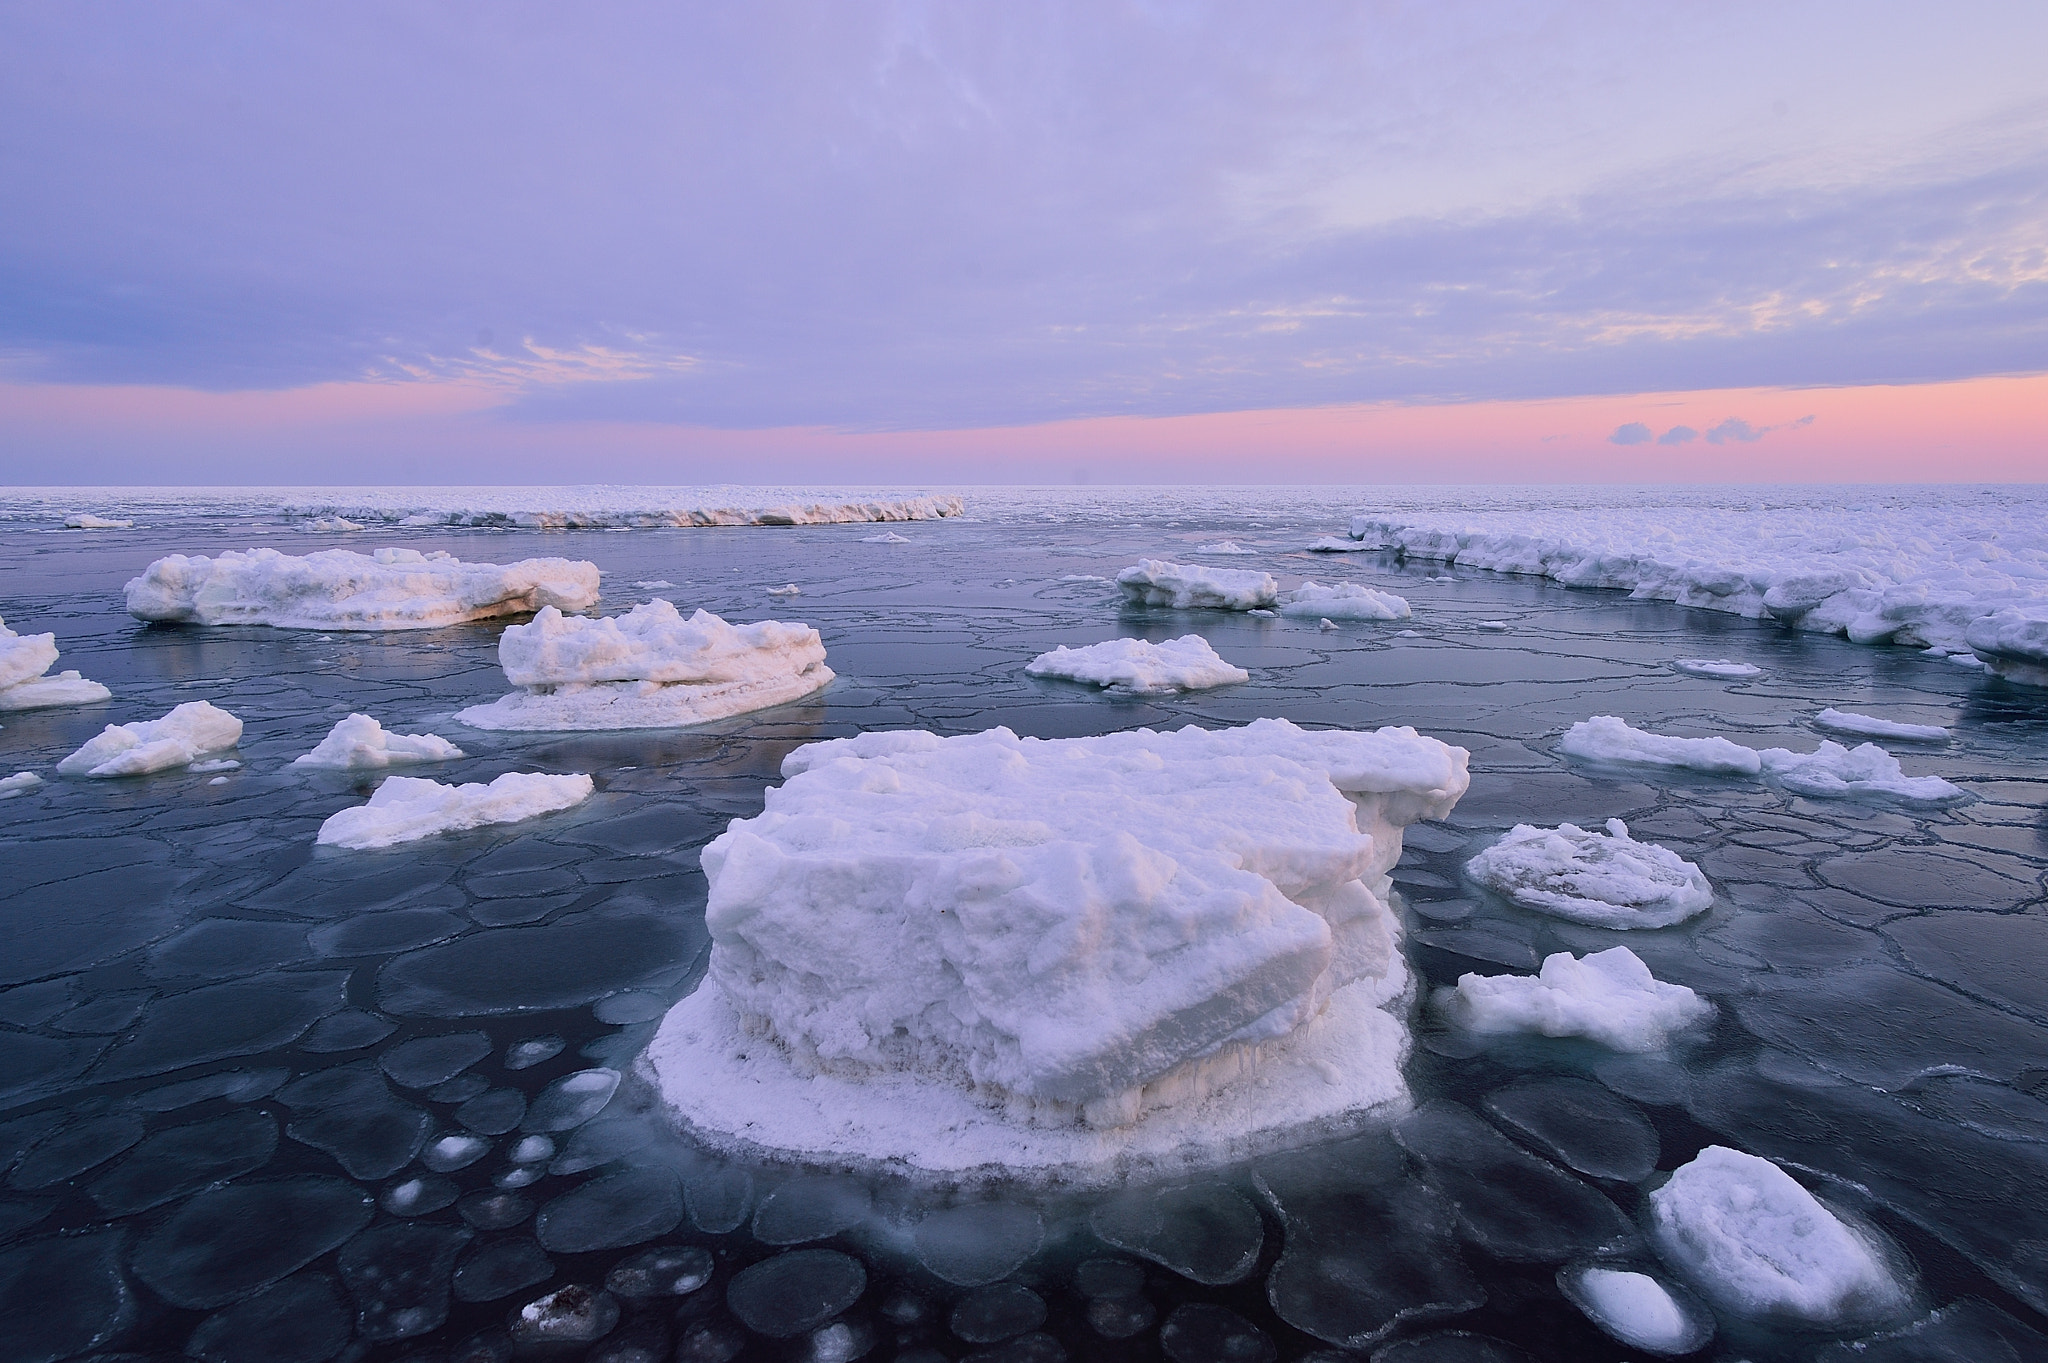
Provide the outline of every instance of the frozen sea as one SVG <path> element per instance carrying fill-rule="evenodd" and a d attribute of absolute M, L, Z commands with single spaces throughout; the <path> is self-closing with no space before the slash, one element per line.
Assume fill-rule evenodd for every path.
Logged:
<path fill-rule="evenodd" d="M 1623 1360 L 1646 1355 L 1596 1328 L 1558 1283 L 1597 1256 L 1669 1279 L 1641 1230 L 1649 1189 L 1711 1144 L 1765 1156 L 1890 1247 L 1910 1300 L 1888 1320 L 1802 1328 L 1720 1312 L 1701 1359 L 2048 1357 L 2048 695 L 1926 651 L 1384 552 L 1307 553 L 1361 516 L 1542 524 L 1613 517 L 1859 519 L 2038 528 L 2048 510 L 2040 490 L 966 490 L 963 516 L 878 523 L 558 529 L 399 523 L 431 503 L 394 495 L 18 491 L 0 497 L 0 615 L 18 632 L 55 631 L 65 667 L 112 687 L 107 703 L 0 715 L 0 770 L 49 777 L 0 809 L 0 1357 L 213 1360 L 1148 1359 Z M 701 845 L 761 802 L 795 745 L 881 727 L 1062 737 L 1266 717 L 1319 726 L 1406 725 L 1471 750 L 1472 788 L 1447 821 L 1413 827 L 1397 872 L 1409 962 L 1429 987 L 1619 945 L 1716 1004 L 1716 1022 L 1665 1052 L 1626 1056 L 1580 1040 L 1474 1038 L 1413 1010 L 1416 1117 L 1168 1182 L 1099 1190 L 931 1182 L 716 1154 L 679 1136 L 634 1061 L 706 964 Z M 121 585 L 160 555 L 392 545 L 493 562 L 559 555 L 598 563 L 608 615 L 659 595 L 739 622 L 782 617 L 817 627 L 838 680 L 808 700 L 694 729 L 573 735 L 489 733 L 456 724 L 455 711 L 505 693 L 493 622 L 395 634 L 145 626 L 125 613 Z M 288 767 L 351 711 L 458 741 L 466 758 L 409 774 L 482 782 L 510 770 L 593 774 L 598 794 L 570 812 L 371 852 L 314 847 L 320 821 L 365 797 L 383 775 Z M 1466 878 L 1463 864 L 1516 823 L 1599 825 L 1614 817 L 1706 871 L 1714 907 L 1674 928 L 1620 933 L 1526 912 Z M 1887 742 L 1910 776 L 1941 775 L 1967 796 L 1942 806 L 1802 796 L 1758 779 L 1585 765 L 1557 750 L 1569 725 L 1602 714 L 1657 733 L 1811 750 L 1827 708 L 1951 730 L 1948 743 Z M 1407 598 L 1412 619 L 1371 622 L 1125 607 L 1109 578 L 1144 557 L 1365 586 Z M 93 781 L 55 778 L 54 763 L 103 728 L 203 698 L 245 721 L 237 770 Z M 1250 681 L 1182 696 L 1125 695 L 1023 672 L 1052 647 L 1200 634 Z M 314 530 L 312 514 L 393 513 L 367 531 Z M 1757 676 L 1689 675 L 1675 659 L 1748 662 Z M 59 530 L 70 512 L 136 522 L 133 529 Z"/>

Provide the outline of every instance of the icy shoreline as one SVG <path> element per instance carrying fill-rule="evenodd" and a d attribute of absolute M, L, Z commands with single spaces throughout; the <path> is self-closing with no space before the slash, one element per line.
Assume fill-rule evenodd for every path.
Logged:
<path fill-rule="evenodd" d="M 1965 511 L 1932 507 L 1748 510 L 1699 506 L 1616 507 L 1579 511 L 1506 511 L 1454 516 L 1358 515 L 1349 524 L 1353 540 L 1409 558 L 1547 578 L 1569 586 L 1626 591 L 1632 596 L 1781 622 L 1792 628 L 1840 635 L 1858 643 L 1888 643 L 1976 656 L 2011 681 L 2048 684 L 2048 533 L 2035 518 L 1990 507 Z"/>

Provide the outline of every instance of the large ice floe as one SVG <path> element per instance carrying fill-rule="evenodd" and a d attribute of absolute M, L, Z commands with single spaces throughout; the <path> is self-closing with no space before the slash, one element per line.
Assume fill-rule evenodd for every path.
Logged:
<path fill-rule="evenodd" d="M 366 524 L 546 529 L 594 529 L 732 526 L 785 526 L 930 520 L 963 515 L 965 504 L 957 495 L 891 495 L 811 489 L 592 486 L 558 487 L 346 489 L 285 503 L 282 514 L 295 518 L 339 518 Z"/>
<path fill-rule="evenodd" d="M 1271 609 L 1283 615 L 1350 620 L 1389 620 L 1409 618 L 1409 603 L 1399 596 L 1352 583 L 1325 586 L 1310 580 L 1284 592 L 1271 574 L 1255 570 L 1225 569 L 1147 559 L 1121 571 L 1115 579 L 1129 603 L 1141 605 L 1250 611 Z"/>
<path fill-rule="evenodd" d="M 1432 1003 L 1447 1019 L 1470 1030 L 1485 1033 L 1531 1033 L 1552 1037 L 1585 1037 L 1618 1051 L 1637 1053 L 1662 1049 L 1673 1033 L 1712 1018 L 1715 1006 L 1684 986 L 1657 981 L 1647 965 L 1626 947 L 1616 947 L 1577 958 L 1565 951 L 1546 956 L 1536 976 L 1463 974 L 1455 987 L 1438 990 Z"/>
<path fill-rule="evenodd" d="M 1897 759 L 1873 742 L 1851 748 L 1823 739 L 1811 754 L 1781 748 L 1753 749 L 1721 737 L 1678 738 L 1635 729 L 1616 716 L 1597 716 L 1570 726 L 1560 742 L 1560 751 L 1583 760 L 1688 769 L 1710 774 L 1767 777 L 1794 793 L 1823 798 L 1876 797 L 1921 804 L 1945 803 L 1965 798 L 1964 790 L 1938 776 L 1907 777 Z"/>
<path fill-rule="evenodd" d="M 1774 1163 L 1724 1146 L 1708 1146 L 1648 1196 L 1648 1217 L 1653 1241 L 1664 1260 L 1707 1298 L 1731 1314 L 1792 1325 L 1837 1327 L 1880 1320 L 1897 1314 L 1908 1304 L 1908 1293 L 1874 1233 L 1852 1229 Z"/>
<path fill-rule="evenodd" d="M 2048 686 L 2048 537 L 2025 502 L 1938 507 L 1914 502 L 1831 511 L 1789 499 L 1781 506 L 1646 505 L 1353 517 L 1349 534 L 1362 544 L 1419 559 L 1545 577 L 1576 587 L 1618 589 L 1635 596 L 1777 621 L 1798 629 L 1839 634 L 1859 643 L 1894 643 L 1955 653 L 1969 650 L 2011 680 Z"/>
<path fill-rule="evenodd" d="M 52 676 L 47 671 L 60 657 L 54 634 L 20 635 L 0 622 L 0 712 L 94 703 L 110 698 L 110 689 L 71 670 Z"/>
<path fill-rule="evenodd" d="M 1191 634 L 1158 643 L 1124 637 L 1078 648 L 1058 647 L 1033 659 L 1025 668 L 1028 675 L 1066 679 L 1138 693 L 1158 693 L 1209 688 L 1248 681 L 1250 673 L 1222 659 L 1204 637 Z"/>
<path fill-rule="evenodd" d="M 874 732 L 797 749 L 759 817 L 736 821 L 704 850 L 712 949 L 706 982 L 668 1014 L 648 1056 L 669 1104 L 707 1140 L 938 1171 L 1084 1171 L 1226 1158 L 1287 1130 L 1404 1100 L 1405 1027 L 1381 1007 L 1410 988 L 1387 895 L 1405 824 L 1446 815 L 1467 787 L 1466 753 L 1406 729 L 1311 731 L 1271 718 L 1242 727 L 1037 741 L 1000 729 L 949 738 L 922 731 Z"/>
<path fill-rule="evenodd" d="M 298 557 L 261 548 L 212 556 L 172 555 L 155 561 L 125 588 L 129 613 L 146 621 L 332 630 L 420 629 L 536 611 L 549 606 L 577 610 L 594 605 L 599 595 L 599 571 L 593 563 L 557 558 L 526 559 L 507 565 L 464 562 L 446 553 L 386 547 L 367 554 L 336 548 Z"/>
<path fill-rule="evenodd" d="M 95 777 L 120 777 L 191 766 L 214 754 L 233 748 L 242 736 L 243 724 L 237 717 L 204 701 L 182 703 L 160 719 L 110 726 L 57 764 L 59 774 Z"/>
<path fill-rule="evenodd" d="M 691 725 L 787 703 L 820 690 L 833 679 L 818 632 L 808 625 L 770 620 L 737 626 L 701 609 L 685 620 L 671 602 L 656 598 L 618 617 L 577 617 L 544 607 L 530 623 L 508 627 L 500 637 L 499 659 L 509 681 L 524 690 L 457 713 L 458 721 L 480 729 L 545 731 L 633 729 Z"/>
<path fill-rule="evenodd" d="M 447 785 L 428 779 L 396 776 L 385 779 L 366 804 L 337 811 L 321 824 L 316 843 L 353 849 L 373 849 L 493 824 L 517 822 L 578 805 L 593 793 L 594 783 L 587 774 L 554 775 L 516 772 L 503 774 L 491 782 Z"/>
<path fill-rule="evenodd" d="M 346 770 L 379 769 L 401 763 L 454 760 L 465 756 L 462 750 L 450 741 L 432 734 L 406 735 L 388 733 L 373 717 L 356 712 L 335 724 L 332 730 L 315 748 L 293 760 L 292 766 Z"/>
<path fill-rule="evenodd" d="M 1520 824 L 1466 864 L 1467 874 L 1523 907 L 1560 918 L 1607 928 L 1659 928 L 1681 922 L 1711 907 L 1712 889 L 1701 869 L 1660 845 L 1634 841 L 1622 819 L 1609 819 L 1605 835 L 1565 823 L 1553 830 Z"/>

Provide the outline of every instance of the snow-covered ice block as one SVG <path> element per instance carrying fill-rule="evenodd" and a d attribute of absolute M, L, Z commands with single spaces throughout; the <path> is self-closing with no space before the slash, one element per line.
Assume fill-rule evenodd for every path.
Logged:
<path fill-rule="evenodd" d="M 1191 634 L 1161 643 L 1122 638 L 1079 648 L 1058 647 L 1033 659 L 1025 668 L 1029 675 L 1061 678 L 1139 692 L 1160 692 L 1202 689 L 1247 681 L 1250 673 L 1223 660 L 1204 637 Z"/>
<path fill-rule="evenodd" d="M 64 521 L 64 528 L 86 530 L 119 530 L 132 529 L 135 523 L 130 520 L 101 517 L 95 514 L 79 512 L 67 515 Z"/>
<path fill-rule="evenodd" d="M 772 587 L 767 589 L 767 594 L 777 596 L 796 596 L 801 594 L 801 588 L 793 582 L 780 587 Z"/>
<path fill-rule="evenodd" d="M 1853 712 L 1846 712 L 1830 707 L 1821 711 L 1813 720 L 1814 726 L 1833 732 L 1873 739 L 1880 738 L 1921 742 L 1947 742 L 1951 735 L 1945 726 L 1903 723 Z"/>
<path fill-rule="evenodd" d="M 43 779 L 32 771 L 22 771 L 0 779 L 0 799 L 22 794 L 43 784 Z"/>
<path fill-rule="evenodd" d="M 75 669 L 50 676 L 45 674 L 59 656 L 53 633 L 23 636 L 6 627 L 0 620 L 0 712 L 92 703 L 108 699 L 111 693 L 104 685 L 83 678 Z"/>
<path fill-rule="evenodd" d="M 1835 1327 L 1892 1316 L 1907 1305 L 1908 1295 L 1880 1246 L 1842 1221 L 1774 1163 L 1724 1146 L 1708 1146 L 1648 1196 L 1651 1235 L 1661 1257 L 1715 1304 L 1735 1315 L 1801 1325 Z"/>
<path fill-rule="evenodd" d="M 213 753 L 233 748 L 244 731 L 241 720 L 203 700 L 180 704 L 160 719 L 106 727 L 102 733 L 62 760 L 57 767 L 59 774 L 95 777 L 118 777 L 188 766 Z"/>
<path fill-rule="evenodd" d="M 489 783 L 472 783 L 450 786 L 424 778 L 388 777 L 365 804 L 338 811 L 322 823 L 316 843 L 355 849 L 379 848 L 449 832 L 520 821 L 575 806 L 593 794 L 594 782 L 587 774 L 552 775 L 516 772 L 503 774 Z"/>
<path fill-rule="evenodd" d="M 377 720 L 367 715 L 355 713 L 336 723 L 331 731 L 314 749 L 293 759 L 292 766 L 339 769 L 381 769 L 397 763 L 453 760 L 465 754 L 450 741 L 431 734 L 403 735 L 388 733 Z"/>
<path fill-rule="evenodd" d="M 1604 835 L 1566 823 L 1553 830 L 1521 824 L 1467 863 L 1467 873 L 1526 909 L 1596 926 L 1621 929 L 1666 927 L 1697 915 L 1712 905 L 1712 888 L 1701 870 L 1665 847 L 1633 841 L 1622 819 L 1609 819 Z"/>
<path fill-rule="evenodd" d="M 1254 554 L 1255 550 L 1247 549 L 1228 539 L 1216 543 L 1197 546 L 1196 552 L 1208 554 L 1230 556 L 1248 556 Z"/>
<path fill-rule="evenodd" d="M 2008 607 L 1972 621 L 1964 632 L 1964 641 L 1988 669 L 2013 682 L 2048 687 L 2048 603 L 2035 603 L 2026 608 Z"/>
<path fill-rule="evenodd" d="M 1625 1267 L 1582 1262 L 1560 1271 L 1557 1280 L 1562 1291 L 1592 1321 L 1611 1336 L 1632 1347 L 1667 1356 L 1691 1353 L 1703 1347 L 1715 1332 L 1713 1316 L 1689 1294 L 1675 1289 L 1650 1274 Z"/>
<path fill-rule="evenodd" d="M 1757 751 L 1720 737 L 1691 739 L 1658 735 L 1633 728 L 1616 716 L 1596 716 L 1573 725 L 1561 739 L 1560 751 L 1585 760 L 1675 767 L 1720 774 L 1758 775 L 1763 767 Z"/>
<path fill-rule="evenodd" d="M 318 531 L 333 532 L 348 532 L 359 531 L 365 528 L 363 524 L 338 516 L 321 516 L 313 519 L 308 523 L 307 528 Z"/>
<path fill-rule="evenodd" d="M 535 611 L 550 605 L 573 610 L 593 606 L 599 595 L 599 570 L 591 562 L 552 558 L 527 559 L 508 565 L 463 562 L 446 553 L 384 547 L 369 555 L 336 548 L 298 557 L 262 548 L 211 557 L 174 555 L 157 560 L 125 587 L 129 613 L 147 621 L 333 630 L 419 629 Z"/>
<path fill-rule="evenodd" d="M 1727 659 L 1681 658 L 1673 661 L 1672 666 L 1677 670 L 1688 675 L 1729 680 L 1753 678 L 1761 675 L 1763 669 L 1753 664 Z"/>
<path fill-rule="evenodd" d="M 1377 551 L 1379 546 L 1348 538 L 1332 536 L 1322 536 L 1305 547 L 1311 552 L 1332 553 L 1365 552 Z"/>
<path fill-rule="evenodd" d="M 1306 580 L 1298 587 L 1280 595 L 1280 613 L 1287 616 L 1310 617 L 1327 617 L 1334 620 L 1392 620 L 1411 618 L 1410 604 L 1402 597 L 1353 583 L 1345 583 L 1326 586 Z"/>
<path fill-rule="evenodd" d="M 1274 606 L 1279 593 L 1278 582 L 1269 574 L 1260 571 L 1223 569 L 1146 559 L 1117 573 L 1116 581 L 1128 600 L 1136 604 L 1173 607 L 1178 609 L 1199 608 L 1242 610 Z"/>
<path fill-rule="evenodd" d="M 760 1144 L 938 1167 L 969 1167 L 985 1161 L 1092 1162 L 1143 1146 L 1164 1154 L 1191 1140 L 1219 1146 L 1298 1121 L 1397 1098 L 1402 1029 L 1378 1007 L 1407 989 L 1387 880 L 1408 822 L 1445 815 L 1467 786 L 1465 752 L 1405 730 L 1307 731 L 1279 719 L 1243 727 L 1036 741 L 1000 729 L 945 739 L 922 731 L 877 732 L 810 745 L 790 755 L 760 817 L 738 821 L 704 850 L 712 953 L 706 985 L 672 1011 L 652 1054 L 671 1103 L 693 1126 Z M 1163 1115 L 1177 1107 L 1206 1114 L 1179 1128 Z M 1264 1087 L 1228 1083 L 1258 1072 Z"/>
<path fill-rule="evenodd" d="M 820 690 L 833 679 L 818 632 L 805 624 L 768 620 L 737 627 L 702 609 L 685 620 L 671 602 L 657 598 L 616 617 L 575 617 L 544 607 L 530 623 L 508 627 L 500 637 L 499 657 L 509 680 L 525 690 L 459 712 L 456 719 L 475 728 L 499 730 L 594 730 L 667 727 L 695 724 L 787 703 Z"/>
<path fill-rule="evenodd" d="M 1906 777 L 1898 760 L 1873 742 L 1861 744 L 1852 749 L 1824 739 L 1813 753 L 1806 754 L 1775 748 L 1758 752 L 1763 771 L 1785 788 L 1806 795 L 1824 798 L 1878 796 L 1914 803 L 1940 803 L 1963 798 L 1966 792 L 1939 777 Z"/>
<path fill-rule="evenodd" d="M 1447 1018 L 1473 1031 L 1492 1033 L 1528 1032 L 1553 1037 L 1582 1036 L 1621 1052 L 1640 1053 L 1661 1049 L 1673 1033 L 1714 1016 L 1714 1006 L 1687 987 L 1655 980 L 1648 966 L 1626 947 L 1616 947 L 1577 958 L 1564 951 L 1546 957 L 1536 976 L 1464 974 L 1454 987 L 1437 991 L 1434 1004 Z"/>

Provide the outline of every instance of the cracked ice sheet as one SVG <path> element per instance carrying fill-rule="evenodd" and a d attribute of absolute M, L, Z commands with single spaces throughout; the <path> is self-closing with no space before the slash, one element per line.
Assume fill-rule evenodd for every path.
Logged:
<path fill-rule="evenodd" d="M 466 757 L 432 769 L 442 782 L 485 782 L 508 770 L 605 772 L 604 789 L 576 811 L 381 853 L 313 854 L 320 819 L 364 797 L 285 768 L 353 710 L 403 733 L 444 733 L 454 711 L 504 692 L 490 623 L 393 636 L 139 629 L 120 607 L 120 585 L 152 557 L 268 545 L 299 555 L 337 542 L 255 510 L 195 509 L 171 529 L 113 496 L 92 505 L 140 524 L 119 536 L 57 535 L 0 519 L 8 621 L 56 635 L 63 663 L 113 687 L 120 713 L 37 710 L 5 716 L 6 772 L 50 769 L 114 718 L 152 717 L 204 698 L 244 719 L 243 769 L 220 788 L 172 772 L 135 782 L 49 782 L 0 811 L 0 928 L 11 948 L 0 961 L 0 1124 L 48 1111 L 69 1139 L 72 1108 L 136 1091 L 144 1142 L 105 1161 L 109 1176 L 200 1112 L 162 1104 L 205 1101 L 245 1113 L 301 1072 L 371 1060 L 415 1030 L 487 1032 L 496 1051 L 472 1071 L 533 1101 L 558 1077 L 605 1063 L 578 1051 L 614 1038 L 630 1067 L 638 1024 L 597 1023 L 592 1008 L 622 992 L 680 997 L 703 962 L 699 847 L 731 819 L 756 815 L 782 756 L 801 743 L 879 726 L 970 732 L 1000 723 L 1040 737 L 1284 717 L 1349 728 L 1401 723 L 1473 751 L 1474 786 L 1447 824 L 1417 826 L 1395 876 L 1408 903 L 1411 967 L 1432 987 L 1626 943 L 1656 974 L 1715 1001 L 1737 1058 L 1755 1054 L 1749 1023 L 1768 1031 L 1765 1060 L 1611 1056 L 1571 1039 L 1535 1038 L 1464 1059 L 1426 1033 L 1404 1069 L 1414 1094 L 1471 1105 L 1525 1070 L 1586 1075 L 1631 1103 L 1686 1107 L 1724 1143 L 1863 1185 L 1957 1251 L 1955 1292 L 2048 1305 L 2022 1244 L 2047 1238 L 2048 1146 L 2009 1134 L 2045 1129 L 2029 1072 L 2048 1068 L 2048 1013 L 2012 957 L 2044 905 L 2048 750 L 2039 698 L 1935 659 L 1609 593 L 1393 563 L 1374 553 L 1234 559 L 1295 580 L 1351 581 L 1410 600 L 1413 620 L 1320 636 L 1313 622 L 1125 610 L 1102 578 L 1176 543 L 1305 544 L 1344 527 L 1329 493 L 1193 492 L 1156 497 L 1024 492 L 971 498 L 969 516 L 904 529 L 917 542 L 877 549 L 858 527 L 650 531 L 590 537 L 476 529 L 377 530 L 379 541 L 498 562 L 565 553 L 599 562 L 613 615 L 652 590 L 741 623 L 784 614 L 764 590 L 794 580 L 842 678 L 823 698 L 696 732 L 519 737 L 461 733 Z M 1553 737 L 1589 714 L 1624 714 L 1644 729 L 1808 751 L 1825 708 L 1944 724 L 1952 742 L 1920 761 L 1978 797 L 1955 809 L 1808 799 L 1752 781 L 1568 766 Z M 1703 867 L 1718 892 L 1714 910 L 1680 927 L 1624 935 L 1543 919 L 1466 887 L 1461 865 L 1516 823 L 1600 825 L 1610 816 Z M 597 1163 L 624 1158 L 656 1207 L 678 1169 L 694 1215 L 742 1229 L 776 1171 L 673 1144 L 628 1107 L 630 1083 L 588 1127 L 556 1135 L 565 1164 L 520 1191 L 544 1208 Z M 1342 1237 L 1353 1208 L 1401 1208 L 1445 1281 L 1475 1273 L 1505 1301 L 1529 1275 L 1457 1260 L 1455 1225 L 1426 1227 L 1433 1201 L 1352 1144 L 1302 1148 L 1318 1190 L 1282 1300 L 1297 1305 L 1314 1273 L 1365 1253 Z M 1067 696 L 1021 673 L 1030 657 L 1079 638 L 1177 638 L 1193 629 L 1254 679 L 1226 690 L 1179 697 Z M 140 1244 L 155 1213 L 100 1214 L 85 1196 L 21 1233 L 36 1244 L 112 1226 Z M 374 1197 L 336 1162 L 282 1132 L 269 1161 L 234 1178 L 331 1177 Z M 1676 674 L 1672 658 L 1745 659 L 1764 672 L 1739 686 Z M 459 1196 L 508 1171 L 515 1131 L 448 1178 Z M 1515 1321 L 1483 1307 L 1442 1326 L 1514 1338 Z M 555 1061 L 522 1071 L 499 1065 L 517 1044 L 553 1038 Z M 180 935 L 211 918 L 295 927 L 291 933 Z M 592 1252 L 590 1283 L 644 1246 Z M 1084 1310 L 1058 1277 L 1045 1287 L 1057 1314 Z M 271 1010 L 264 1030 L 231 1030 L 252 1000 Z M 210 980 L 171 976 L 204 947 Z M 408 1091 L 396 1101 L 445 1114 L 456 1105 Z M 357 973 L 346 1002 L 324 977 L 344 965 Z M 1468 1310 L 1474 1298 L 1453 1283 L 1432 1297 Z M 466 1338 L 444 1327 L 418 1345 L 446 1350 Z M 463 1225 L 453 1202 L 426 1219 Z M 101 1079 L 180 1063 L 145 1080 Z"/>

